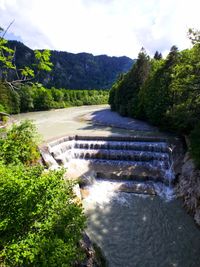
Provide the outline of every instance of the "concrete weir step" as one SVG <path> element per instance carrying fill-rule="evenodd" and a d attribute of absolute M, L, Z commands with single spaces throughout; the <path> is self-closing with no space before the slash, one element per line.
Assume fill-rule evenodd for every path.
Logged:
<path fill-rule="evenodd" d="M 155 152 L 143 151 L 126 150 L 120 149 L 122 150 L 116 150 L 112 148 L 110 149 L 76 149 L 76 148 L 69 152 L 74 155 L 74 158 L 78 158 L 87 159 L 91 158 L 96 159 L 108 159 L 113 160 L 140 161 L 149 161 L 154 160 L 169 161 L 169 157 L 168 153 Z"/>
<path fill-rule="evenodd" d="M 46 150 L 48 155 L 43 156 L 44 159 L 51 168 L 58 168 L 59 165 L 62 165 L 68 169 L 67 173 L 72 174 L 69 170 L 74 170 L 74 174 L 77 178 L 92 172 L 95 177 L 101 176 L 107 179 L 124 179 L 135 180 L 135 176 L 140 177 L 140 181 L 157 181 L 169 184 L 173 178 L 171 174 L 172 169 L 171 168 L 172 163 L 171 150 L 166 138 L 157 136 L 99 136 L 67 136 L 49 143 Z"/>
<path fill-rule="evenodd" d="M 103 140 L 99 141 L 99 140 L 95 142 L 90 140 L 77 140 L 74 144 L 74 148 L 77 149 L 105 149 L 124 150 L 144 151 L 157 152 L 169 152 L 169 148 L 165 142 L 152 142 L 144 141 L 146 142 L 136 141 L 113 141 L 107 140 L 109 141 Z M 65 142 L 64 144 L 63 142 L 62 148 L 66 147 L 71 148 L 72 148 L 72 142 L 70 147 L 69 143 Z"/>

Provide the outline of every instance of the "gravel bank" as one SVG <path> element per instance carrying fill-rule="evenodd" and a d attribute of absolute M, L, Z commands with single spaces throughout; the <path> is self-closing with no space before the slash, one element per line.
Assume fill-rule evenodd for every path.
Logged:
<path fill-rule="evenodd" d="M 101 110 L 95 111 L 90 113 L 85 116 L 85 119 L 97 124 L 108 126 L 121 128 L 130 130 L 141 131 L 149 131 L 158 132 L 158 129 L 155 127 L 151 126 L 145 122 L 134 119 L 129 118 L 120 116 L 119 114 L 110 110 L 110 108 L 106 108 Z"/>

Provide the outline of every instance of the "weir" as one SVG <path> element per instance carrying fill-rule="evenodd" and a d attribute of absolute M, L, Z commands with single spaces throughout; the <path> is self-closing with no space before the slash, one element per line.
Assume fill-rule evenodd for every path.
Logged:
<path fill-rule="evenodd" d="M 116 190 L 120 191 L 129 192 L 151 194 L 159 194 L 165 190 L 171 188 L 174 180 L 172 149 L 167 138 L 146 136 L 111 136 L 107 137 L 101 136 L 67 136 L 49 143 L 46 149 L 40 150 L 46 164 L 52 169 L 56 169 L 62 166 L 68 169 L 67 174 L 69 178 L 76 178 L 80 177 L 82 186 L 86 187 L 94 181 L 112 181 L 115 185 Z"/>

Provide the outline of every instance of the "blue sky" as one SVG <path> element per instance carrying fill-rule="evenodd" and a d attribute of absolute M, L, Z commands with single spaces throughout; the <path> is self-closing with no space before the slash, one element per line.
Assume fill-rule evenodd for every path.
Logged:
<path fill-rule="evenodd" d="M 172 45 L 177 45 L 180 50 L 184 49 L 191 46 L 187 36 L 187 31 L 189 27 L 200 29 L 199 11 L 200 5 L 199 0 L 96 0 L 0 0 L 0 26 L 6 28 L 12 20 L 15 20 L 8 33 L 7 38 L 14 39 L 18 39 L 31 48 L 46 48 L 76 53 L 83 52 L 93 53 L 94 55 L 105 54 L 112 56 L 121 56 L 125 55 L 133 58 L 137 57 L 139 51 L 143 46 L 151 56 L 157 50 L 166 55 Z"/>

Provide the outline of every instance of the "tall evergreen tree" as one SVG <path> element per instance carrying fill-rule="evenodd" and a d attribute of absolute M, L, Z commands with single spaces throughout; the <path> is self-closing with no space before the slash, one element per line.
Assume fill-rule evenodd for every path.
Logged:
<path fill-rule="evenodd" d="M 140 90 L 140 89 L 146 80 L 148 76 L 150 68 L 150 59 L 146 52 L 144 48 L 142 48 L 138 56 L 138 58 L 136 62 L 133 66 L 131 70 L 114 84 L 110 94 L 110 98 L 109 102 L 111 105 L 111 109 L 119 111 L 120 114 L 124 116 L 131 116 L 131 117 L 136 115 L 138 111 L 138 105 L 137 107 L 138 99 L 138 94 Z"/>
<path fill-rule="evenodd" d="M 154 59 L 157 60 L 163 59 L 162 58 L 162 54 L 157 51 L 156 51 L 154 55 Z"/>

